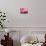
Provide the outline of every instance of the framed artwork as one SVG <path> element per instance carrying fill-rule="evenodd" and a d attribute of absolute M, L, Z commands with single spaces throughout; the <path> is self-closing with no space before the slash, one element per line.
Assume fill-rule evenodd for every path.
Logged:
<path fill-rule="evenodd" d="M 20 13 L 23 14 L 27 14 L 28 12 L 28 8 L 20 8 Z"/>

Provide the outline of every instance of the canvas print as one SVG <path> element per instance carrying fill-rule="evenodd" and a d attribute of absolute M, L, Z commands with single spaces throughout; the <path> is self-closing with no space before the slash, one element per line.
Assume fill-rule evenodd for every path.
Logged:
<path fill-rule="evenodd" d="M 23 14 L 27 14 L 28 12 L 28 8 L 20 8 L 20 13 Z"/>

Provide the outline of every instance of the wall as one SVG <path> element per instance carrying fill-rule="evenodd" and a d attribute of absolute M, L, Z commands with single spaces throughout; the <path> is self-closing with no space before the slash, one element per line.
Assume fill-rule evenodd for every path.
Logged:
<path fill-rule="evenodd" d="M 45 3 L 46 5 L 46 0 L 0 0 L 0 8 L 1 10 L 6 12 L 7 17 L 8 21 L 6 25 L 8 27 L 46 27 L 46 7 Z M 25 15 L 26 14 L 20 14 L 20 11 L 19 11 L 21 7 L 25 7 L 28 8 L 29 13 Z M 32 7 L 32 12 L 31 10 Z"/>
<path fill-rule="evenodd" d="M 5 26 L 9 28 L 7 29 L 12 28 L 13 29 L 12 32 L 13 30 L 18 31 L 22 31 L 20 33 L 22 34 L 20 36 L 26 33 L 27 35 L 28 31 L 30 34 L 31 31 L 46 31 L 46 7 L 45 3 L 46 5 L 46 0 L 0 0 L 0 9 L 5 12 L 6 12 L 8 22 L 6 22 Z M 20 11 L 19 11 L 21 7 L 29 8 L 28 9 L 29 13 L 27 14 L 20 14 Z M 18 36 L 17 33 L 16 36 Z M 32 12 L 31 10 L 32 7 Z M 22 32 L 24 31 L 25 33 Z M 26 31 L 27 32 L 25 32 L 25 31 Z M 46 33 L 46 32 L 45 32 L 45 33 Z"/>

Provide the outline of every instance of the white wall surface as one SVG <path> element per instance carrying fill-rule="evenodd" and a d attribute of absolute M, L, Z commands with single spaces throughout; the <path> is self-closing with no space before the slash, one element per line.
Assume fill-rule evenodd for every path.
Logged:
<path fill-rule="evenodd" d="M 27 34 L 33 33 L 30 31 L 45 31 L 44 33 L 46 33 L 46 5 L 46 0 L 0 0 L 0 9 L 5 12 L 6 12 L 8 22 L 4 25 L 6 25 L 6 27 L 14 27 L 10 29 L 12 30 L 10 31 L 20 31 L 20 38 L 22 35 L 29 33 Z M 20 14 L 20 10 L 19 12 L 20 8 L 23 8 L 21 7 L 28 8 L 28 14 Z M 15 36 L 18 38 L 19 33 L 17 36 L 17 33 L 15 33 Z M 18 28 L 14 28 L 17 27 L 18 27 Z M 31 10 L 31 8 L 32 8 L 32 9 Z M 19 27 L 20 27 L 21 28 L 19 28 Z M 9 29 L 10 28 L 8 28 L 8 29 Z M 36 32 L 36 33 L 37 33 L 38 32 Z M 14 36 L 13 35 L 13 37 L 14 37 Z M 17 40 L 18 40 L 18 39 L 17 39 Z"/>
<path fill-rule="evenodd" d="M 9 22 L 7 22 L 6 26 L 9 27 L 46 27 L 46 0 L 0 0 L 0 9 L 3 11 L 5 11 Z M 20 10 L 19 12 L 20 8 L 23 8 L 21 7 L 28 8 L 28 14 L 20 14 Z M 32 9 L 31 10 L 31 8 L 32 8 Z"/>

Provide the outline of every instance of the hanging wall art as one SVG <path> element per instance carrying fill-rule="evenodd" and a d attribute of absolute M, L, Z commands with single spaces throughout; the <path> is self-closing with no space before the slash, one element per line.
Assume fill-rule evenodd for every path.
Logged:
<path fill-rule="evenodd" d="M 28 8 L 20 8 L 20 13 L 23 14 L 27 14 L 28 12 Z"/>

